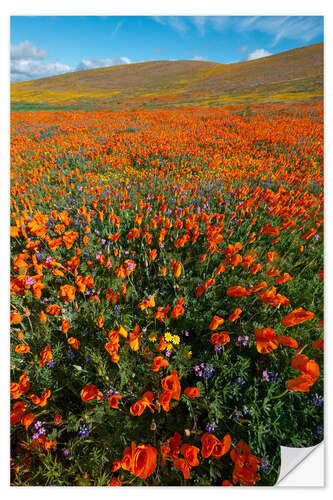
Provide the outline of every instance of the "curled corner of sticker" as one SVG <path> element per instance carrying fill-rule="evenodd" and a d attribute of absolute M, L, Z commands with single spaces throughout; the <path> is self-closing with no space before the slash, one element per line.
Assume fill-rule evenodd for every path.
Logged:
<path fill-rule="evenodd" d="M 301 448 L 295 448 L 280 446 L 281 456 L 281 461 L 280 474 L 276 486 L 283 486 L 284 484 L 281 484 L 288 474 L 292 471 L 311 454 L 313 451 L 318 449 L 318 453 L 316 453 L 316 460 L 318 459 L 318 464 L 321 470 L 320 477 L 313 479 L 313 484 L 308 486 L 324 486 L 324 448 L 323 441 L 317 445 L 311 447 Z M 287 486 L 302 486 L 302 484 L 285 484 Z M 307 478 L 307 482 L 311 478 Z"/>

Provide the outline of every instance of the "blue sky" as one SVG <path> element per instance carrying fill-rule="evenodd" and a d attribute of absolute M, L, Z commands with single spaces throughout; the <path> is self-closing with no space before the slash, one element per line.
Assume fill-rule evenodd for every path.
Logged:
<path fill-rule="evenodd" d="M 205 60 L 223 63 L 230 63 L 263 57 L 290 49 L 323 41 L 323 16 L 312 16 L 12 16 L 10 24 L 11 58 L 11 81 L 23 81 L 82 69 L 157 60 Z"/>

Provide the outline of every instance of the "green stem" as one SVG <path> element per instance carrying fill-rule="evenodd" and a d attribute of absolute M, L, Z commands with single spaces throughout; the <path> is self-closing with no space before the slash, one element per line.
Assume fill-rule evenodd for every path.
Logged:
<path fill-rule="evenodd" d="M 278 399 L 282 397 L 290 391 L 288 390 L 287 388 L 284 392 L 279 395 L 271 397 L 272 401 L 274 399 Z"/>

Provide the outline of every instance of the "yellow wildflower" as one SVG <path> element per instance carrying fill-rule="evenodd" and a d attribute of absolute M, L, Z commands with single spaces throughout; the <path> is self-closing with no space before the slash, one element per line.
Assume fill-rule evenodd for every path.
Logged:
<path fill-rule="evenodd" d="M 173 348 L 173 346 L 170 342 L 169 345 L 168 343 L 166 347 L 168 351 L 171 351 Z"/>
<path fill-rule="evenodd" d="M 190 359 L 192 355 L 192 351 L 188 351 L 186 354 L 189 359 Z"/>
<path fill-rule="evenodd" d="M 156 333 L 151 333 L 148 338 L 149 338 L 150 341 L 155 342 L 157 340 L 157 336 Z"/>
<path fill-rule="evenodd" d="M 172 339 L 173 344 L 177 344 L 176 345 L 180 343 L 180 337 L 178 335 L 174 335 Z"/>
<path fill-rule="evenodd" d="M 168 331 L 167 331 L 164 336 L 166 341 L 168 342 L 172 341 L 172 336 L 170 332 Z"/>

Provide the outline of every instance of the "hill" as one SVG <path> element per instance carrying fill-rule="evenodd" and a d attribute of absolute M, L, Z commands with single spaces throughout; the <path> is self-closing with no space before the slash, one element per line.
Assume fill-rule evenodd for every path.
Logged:
<path fill-rule="evenodd" d="M 12 111 L 39 109 L 115 109 L 152 108 L 194 106 L 212 106 L 229 104 L 262 103 L 276 103 L 319 100 L 323 98 L 323 42 L 255 60 L 229 64 L 195 61 L 154 61 L 74 72 L 36 80 L 11 84 L 11 101 Z"/>

